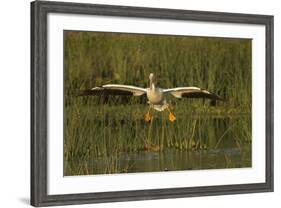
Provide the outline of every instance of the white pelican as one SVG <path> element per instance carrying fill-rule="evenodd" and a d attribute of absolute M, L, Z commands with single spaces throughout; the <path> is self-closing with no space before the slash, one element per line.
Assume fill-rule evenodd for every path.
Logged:
<path fill-rule="evenodd" d="M 101 95 L 99 96 L 106 95 L 126 95 L 139 96 L 146 95 L 148 100 L 149 107 L 148 111 L 145 115 L 145 119 L 148 123 L 152 118 L 150 114 L 150 109 L 152 108 L 158 111 L 164 111 L 166 108 L 169 112 L 169 120 L 172 122 L 176 120 L 176 116 L 172 113 L 166 100 L 166 94 L 170 94 L 177 98 L 207 98 L 213 100 L 213 101 L 218 100 L 224 100 L 220 96 L 203 89 L 196 87 L 180 87 L 164 89 L 156 86 L 156 80 L 155 76 L 152 72 L 149 76 L 150 83 L 149 88 L 145 88 L 134 86 L 129 85 L 111 84 L 102 85 L 101 87 L 95 87 L 90 90 L 85 90 L 80 93 L 81 96 L 88 95 Z"/>

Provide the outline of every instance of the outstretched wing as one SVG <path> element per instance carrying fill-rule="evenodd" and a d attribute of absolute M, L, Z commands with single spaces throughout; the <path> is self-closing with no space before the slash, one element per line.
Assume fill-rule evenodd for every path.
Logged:
<path fill-rule="evenodd" d="M 83 90 L 79 92 L 79 95 L 82 96 L 87 96 L 92 95 L 99 96 L 118 95 L 123 95 L 140 96 L 146 93 L 147 92 L 146 88 L 142 88 L 134 86 L 128 85 L 110 84 L 106 85 L 104 85 L 100 87 L 95 87 L 89 90 Z"/>
<path fill-rule="evenodd" d="M 215 100 L 221 100 L 223 101 L 224 99 L 217 95 L 206 90 L 200 88 L 194 87 L 177 87 L 179 88 L 164 89 L 163 92 L 165 93 L 169 93 L 173 95 L 174 97 L 179 98 L 205 98 Z"/>

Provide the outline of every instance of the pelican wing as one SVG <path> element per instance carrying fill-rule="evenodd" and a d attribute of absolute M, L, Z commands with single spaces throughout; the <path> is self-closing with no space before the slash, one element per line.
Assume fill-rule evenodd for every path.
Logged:
<path fill-rule="evenodd" d="M 80 96 L 96 95 L 99 96 L 118 95 L 123 95 L 140 96 L 146 93 L 147 90 L 144 88 L 142 88 L 134 86 L 127 85 L 111 84 L 106 84 L 108 85 L 104 85 L 101 87 L 95 87 L 89 90 L 86 90 L 80 91 Z"/>
<path fill-rule="evenodd" d="M 199 88 L 195 87 L 177 87 L 179 88 L 164 89 L 163 92 L 165 93 L 169 93 L 173 95 L 174 97 L 179 98 L 206 98 L 214 100 L 225 100 L 219 96 L 204 89 Z"/>

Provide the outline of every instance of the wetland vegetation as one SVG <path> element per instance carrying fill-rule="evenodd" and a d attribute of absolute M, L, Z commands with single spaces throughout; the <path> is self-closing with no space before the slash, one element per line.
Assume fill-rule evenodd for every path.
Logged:
<path fill-rule="evenodd" d="M 251 166 L 252 123 L 251 112 L 252 87 L 251 76 L 251 39 L 241 39 L 158 35 L 127 34 L 92 32 L 64 31 L 64 175 L 82 175 L 95 174 L 184 170 L 218 168 L 238 168 Z M 146 97 L 113 96 L 109 97 L 90 96 L 86 97 L 77 96 L 78 91 L 109 83 L 135 85 L 143 87 L 148 86 L 148 77 L 151 72 L 155 73 L 158 79 L 158 85 L 164 88 L 170 88 L 178 86 L 195 86 L 203 88 L 215 93 L 226 99 L 225 102 L 212 103 L 208 100 L 200 99 L 179 99 L 170 98 L 172 110 L 178 119 L 171 123 L 168 119 L 168 112 L 153 112 L 154 119 L 151 123 L 144 122 L 144 116 L 148 108 Z"/>

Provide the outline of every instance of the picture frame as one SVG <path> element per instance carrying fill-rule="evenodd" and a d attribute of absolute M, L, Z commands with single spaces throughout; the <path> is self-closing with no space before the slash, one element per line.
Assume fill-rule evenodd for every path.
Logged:
<path fill-rule="evenodd" d="M 273 33 L 274 16 L 265 15 L 229 13 L 166 9 L 103 5 L 58 2 L 38 1 L 31 2 L 31 205 L 38 207 L 43 206 L 110 202 L 140 200 L 173 198 L 217 195 L 268 192 L 272 192 L 274 184 L 273 175 L 274 175 L 273 162 L 273 104 L 274 100 L 273 87 Z M 164 21 L 172 20 L 174 21 L 208 22 L 249 25 L 260 25 L 265 27 L 265 75 L 264 79 L 265 83 L 265 136 L 258 135 L 265 138 L 265 182 L 255 183 L 251 183 L 203 186 L 159 188 L 149 189 L 143 189 L 115 191 L 93 192 L 62 194 L 48 194 L 49 181 L 48 170 L 49 165 L 48 155 L 52 150 L 49 149 L 48 138 L 49 134 L 48 129 L 49 120 L 48 111 L 49 99 L 48 84 L 51 78 L 48 74 L 48 59 L 47 61 L 49 43 L 48 34 L 48 14 L 71 15 L 104 16 L 115 17 L 154 19 Z"/>

